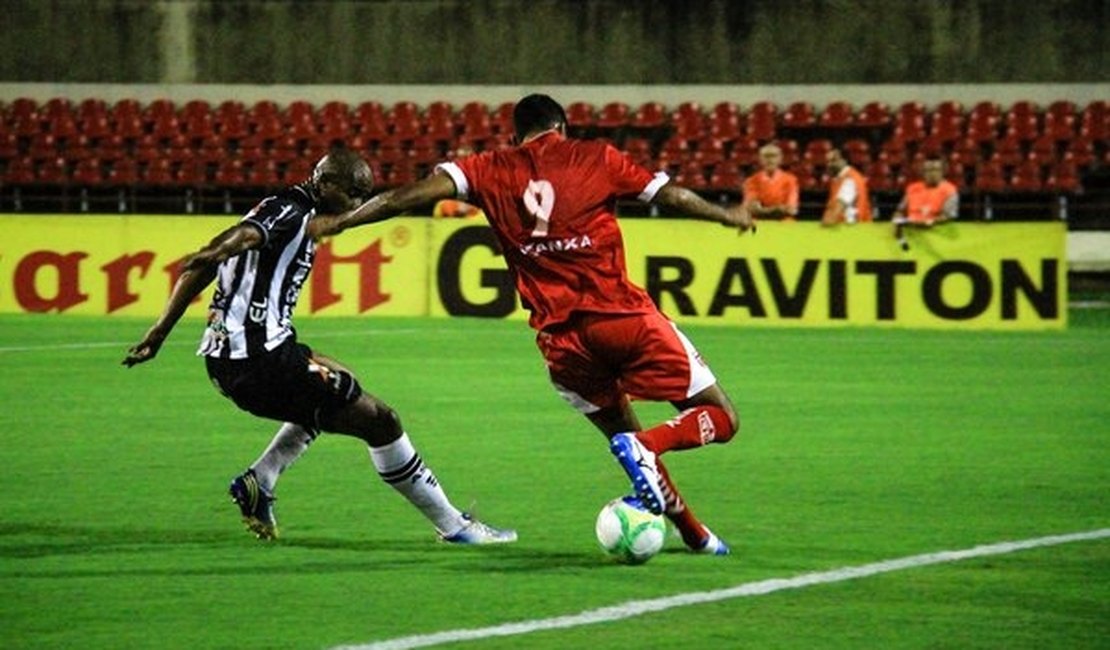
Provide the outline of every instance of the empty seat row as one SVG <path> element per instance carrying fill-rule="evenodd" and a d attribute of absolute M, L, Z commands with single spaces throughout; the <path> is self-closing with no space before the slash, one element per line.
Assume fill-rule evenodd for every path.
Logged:
<path fill-rule="evenodd" d="M 318 105 L 298 100 L 283 107 L 271 101 L 210 103 L 198 99 L 178 105 L 166 99 L 150 102 L 53 99 L 40 104 L 28 98 L 0 105 L 0 170 L 6 183 L 144 183 L 154 185 L 271 185 L 302 180 L 309 164 L 338 142 L 363 153 L 379 167 L 383 186 L 403 182 L 439 161 L 467 151 L 508 146 L 511 140 L 512 103 L 491 106 L 476 100 L 457 107 L 442 100 L 422 107 L 412 102 L 350 104 L 334 100 Z M 957 102 L 944 102 L 932 108 L 911 101 L 894 108 L 875 101 L 856 109 L 846 102 L 833 102 L 820 109 L 801 101 L 783 107 L 762 101 L 744 109 L 730 101 L 707 106 L 688 101 L 671 108 L 652 101 L 635 108 L 617 101 L 597 106 L 580 101 L 567 105 L 568 126 L 583 137 L 606 138 L 646 167 L 666 169 L 697 187 L 738 187 L 737 179 L 757 169 L 759 146 L 774 141 L 784 151 L 784 164 L 800 175 L 806 188 L 819 186 L 825 155 L 834 145 L 842 148 L 851 163 L 875 176 L 877 188 L 904 181 L 925 156 L 943 156 L 961 187 L 984 189 L 977 177 L 1003 178 L 1001 188 L 1031 189 L 1033 174 L 1017 170 L 1037 168 L 1042 185 L 1054 177 L 1077 178 L 1094 165 L 1110 164 L 1106 128 L 1110 115 L 1105 101 L 1081 106 L 1061 100 L 1042 107 L 1023 101 L 1005 107 L 986 101 L 967 108 Z M 978 137 L 975 124 L 990 125 L 992 138 Z M 1069 123 L 1068 137 L 1061 137 L 1048 126 Z M 1035 125 L 1035 137 L 1027 137 L 1029 125 Z"/>

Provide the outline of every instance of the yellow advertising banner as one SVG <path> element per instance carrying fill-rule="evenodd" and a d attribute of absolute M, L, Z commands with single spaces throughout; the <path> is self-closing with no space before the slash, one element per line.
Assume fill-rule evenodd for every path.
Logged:
<path fill-rule="evenodd" d="M 678 219 L 624 219 L 628 272 L 675 321 L 711 324 L 756 324 L 824 327 L 842 325 L 990 329 L 1054 329 L 1066 326 L 1066 230 L 1061 223 L 955 223 L 908 233 L 904 250 L 887 223 L 823 228 L 815 223 L 763 223 L 755 235 L 742 235 L 716 224 Z M 164 305 L 182 259 L 236 219 L 212 217 L 23 216 L 4 218 L 0 249 L 0 313 L 45 312 L 156 316 Z M 493 234 L 483 221 L 401 218 L 351 231 L 319 243 L 315 265 L 300 299 L 297 315 L 403 315 L 525 317 Z M 201 315 L 207 295 L 190 312 Z"/>
<path fill-rule="evenodd" d="M 0 313 L 51 312 L 91 315 L 110 314 L 156 316 L 161 310 L 177 277 L 179 262 L 238 220 L 232 217 L 74 216 L 2 217 L 4 235 L 0 244 Z M 400 219 L 319 242 L 315 265 L 302 293 L 297 315 L 354 315 L 369 312 L 387 315 L 416 315 L 428 312 L 428 219 Z M 203 315 L 211 289 L 190 308 L 190 314 Z"/>
<path fill-rule="evenodd" d="M 1059 223 L 991 224 L 955 223 L 907 232 L 904 250 L 889 223 L 825 228 L 816 223 L 763 223 L 756 234 L 737 235 L 736 231 L 711 223 L 679 219 L 628 219 L 623 221 L 629 277 L 646 289 L 665 312 L 677 322 L 811 326 L 870 325 L 935 328 L 1006 329 L 1054 329 L 1066 326 L 1065 227 Z M 478 222 L 437 223 L 432 235 L 432 249 L 439 255 L 431 299 L 432 315 L 477 315 L 493 317 L 523 317 L 491 232 Z"/>

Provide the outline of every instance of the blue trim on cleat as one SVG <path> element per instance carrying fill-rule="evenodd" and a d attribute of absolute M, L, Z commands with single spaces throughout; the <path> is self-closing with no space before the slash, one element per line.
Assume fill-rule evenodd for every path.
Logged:
<path fill-rule="evenodd" d="M 278 535 L 277 524 L 273 512 L 272 504 L 275 499 L 271 493 L 259 484 L 253 470 L 249 470 L 231 480 L 228 491 L 232 501 L 238 505 L 244 524 L 257 538 L 267 540 L 277 539 Z"/>
<path fill-rule="evenodd" d="M 695 549 L 691 549 L 694 553 L 712 555 L 722 556 L 731 554 L 731 550 L 728 544 L 711 531 L 707 530 L 708 536 L 701 547 Z"/>
<path fill-rule="evenodd" d="M 647 510 L 655 514 L 662 514 L 665 508 L 665 499 L 660 486 L 660 478 L 655 461 L 655 455 L 636 439 L 633 433 L 614 434 L 610 442 L 610 449 L 632 482 L 633 488 Z"/>
<path fill-rule="evenodd" d="M 446 535 L 440 532 L 440 539 L 447 543 L 462 545 L 478 545 L 508 543 L 517 541 L 517 531 L 510 529 L 498 529 L 473 518 L 471 514 L 465 513 L 461 516 L 467 523 L 458 531 L 450 535 Z"/>

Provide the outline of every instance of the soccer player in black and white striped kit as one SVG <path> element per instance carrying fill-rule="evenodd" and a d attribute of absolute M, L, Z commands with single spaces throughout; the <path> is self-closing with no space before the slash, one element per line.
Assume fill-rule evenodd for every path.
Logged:
<path fill-rule="evenodd" d="M 398 414 L 379 399 L 363 391 L 356 377 L 346 367 L 298 342 L 291 319 L 301 288 L 313 265 L 317 236 L 316 213 L 337 214 L 354 208 L 370 195 L 374 181 L 368 164 L 352 151 L 336 148 L 318 162 L 309 180 L 261 200 L 238 224 L 225 230 L 184 262 L 184 268 L 160 317 L 122 361 L 128 367 L 154 359 L 162 344 L 193 299 L 214 280 L 217 284 L 198 354 L 205 357 L 208 374 L 221 393 L 247 412 L 284 423 L 262 455 L 243 473 L 232 480 L 229 490 L 249 530 L 262 539 L 274 539 L 278 533 L 272 505 L 274 487 L 280 474 L 306 451 L 321 431 L 355 436 L 368 443 L 371 459 L 381 478 L 402 494 L 430 520 L 443 540 L 460 545 L 515 542 L 516 531 L 496 529 L 455 508 L 403 429 Z"/>

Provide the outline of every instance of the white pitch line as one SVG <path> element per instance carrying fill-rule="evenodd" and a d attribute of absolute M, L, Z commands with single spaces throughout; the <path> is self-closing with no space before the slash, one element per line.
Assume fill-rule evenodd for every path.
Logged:
<path fill-rule="evenodd" d="M 902 570 L 1015 552 L 1030 549 L 1110 537 L 1110 527 L 1097 530 L 985 545 L 957 551 L 943 551 L 888 560 L 864 565 L 844 567 L 827 571 L 807 573 L 790 578 L 777 578 L 741 584 L 734 587 L 710 591 L 688 593 L 646 600 L 631 601 L 575 614 L 542 619 L 528 620 L 480 628 L 449 630 L 441 632 L 400 637 L 360 645 L 340 646 L 332 650 L 404 650 L 458 642 L 527 634 L 534 632 L 569 628 L 621 620 L 653 612 L 691 605 L 716 602 L 735 598 L 765 595 L 781 591 L 852 580 Z"/>

